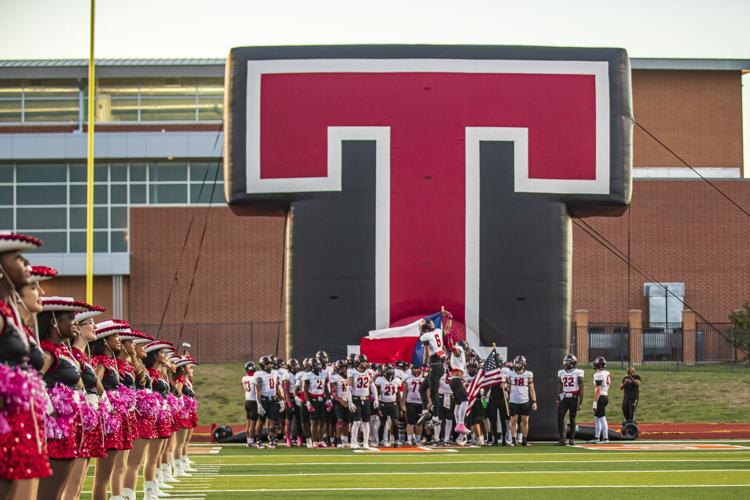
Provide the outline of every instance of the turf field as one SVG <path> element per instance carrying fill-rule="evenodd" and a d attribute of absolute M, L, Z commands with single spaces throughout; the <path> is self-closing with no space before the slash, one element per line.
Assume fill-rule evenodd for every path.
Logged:
<path fill-rule="evenodd" d="M 747 498 L 750 490 L 750 442 L 680 442 L 673 444 L 632 442 L 628 444 L 659 448 L 648 450 L 612 450 L 559 447 L 537 442 L 531 448 L 479 448 L 435 451 L 409 450 L 362 452 L 338 449 L 313 450 L 280 448 L 275 450 L 248 449 L 242 445 L 195 445 L 192 457 L 199 471 L 190 478 L 183 478 L 170 493 L 170 500 L 177 498 L 201 500 L 260 498 L 265 499 L 328 498 L 430 499 L 439 498 L 464 499 L 513 495 L 518 498 L 537 499 L 570 496 L 580 499 L 590 499 L 675 498 L 683 500 L 713 498 Z M 716 449 L 664 450 L 675 445 L 683 447 L 720 447 Z M 90 478 L 83 489 L 90 490 Z"/>

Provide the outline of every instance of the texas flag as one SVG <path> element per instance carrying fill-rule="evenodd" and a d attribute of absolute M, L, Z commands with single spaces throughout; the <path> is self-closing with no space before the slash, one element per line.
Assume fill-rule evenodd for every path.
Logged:
<path fill-rule="evenodd" d="M 442 328 L 443 313 L 439 312 L 415 321 L 406 325 L 383 329 L 370 331 L 367 337 L 360 338 L 360 353 L 365 354 L 371 363 L 394 363 L 398 361 L 410 362 L 415 366 L 421 366 L 423 358 L 423 347 L 419 339 L 420 335 L 419 326 L 421 321 L 431 320 L 436 328 Z"/>

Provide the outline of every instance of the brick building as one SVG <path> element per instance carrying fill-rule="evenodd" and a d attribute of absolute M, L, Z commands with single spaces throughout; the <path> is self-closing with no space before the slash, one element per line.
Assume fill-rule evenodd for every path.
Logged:
<path fill-rule="evenodd" d="M 181 59 L 177 60 L 105 60 L 98 63 L 97 122 L 95 185 L 95 302 L 153 333 L 160 328 L 165 339 L 189 341 L 204 361 L 239 360 L 284 348 L 283 323 L 284 214 L 265 214 L 239 218 L 223 202 L 223 175 L 221 171 L 224 60 L 217 59 Z M 40 236 L 46 245 L 32 260 L 56 267 L 62 274 L 48 285 L 48 294 L 84 297 L 85 233 L 86 62 L 82 60 L 0 61 L 0 227 Z M 710 322 L 725 322 L 730 311 L 750 299 L 750 225 L 747 217 L 637 126 L 634 135 L 634 192 L 631 210 L 622 218 L 593 218 L 585 221 L 630 257 L 651 279 L 681 285 L 686 301 Z M 742 74 L 750 69 L 750 60 L 718 60 L 632 59 L 635 119 L 746 210 L 750 210 L 750 184 L 743 160 L 743 119 L 750 126 L 742 111 Z M 577 227 L 574 232 L 573 310 L 587 309 L 589 321 L 628 324 L 628 309 L 643 309 L 645 322 L 654 307 L 643 293 L 646 280 Z M 197 265 L 196 258 L 205 226 L 205 238 Z M 185 305 L 192 286 L 191 303 Z"/>

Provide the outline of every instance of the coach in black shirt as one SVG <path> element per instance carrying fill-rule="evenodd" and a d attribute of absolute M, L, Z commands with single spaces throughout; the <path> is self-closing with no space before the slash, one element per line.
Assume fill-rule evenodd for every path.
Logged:
<path fill-rule="evenodd" d="M 624 378 L 619 388 L 624 391 L 624 395 L 622 405 L 622 410 L 625 421 L 632 421 L 634 417 L 635 409 L 638 403 L 639 397 L 639 390 L 641 382 L 641 377 L 635 373 L 635 368 L 631 366 L 628 369 L 627 374 Z"/>

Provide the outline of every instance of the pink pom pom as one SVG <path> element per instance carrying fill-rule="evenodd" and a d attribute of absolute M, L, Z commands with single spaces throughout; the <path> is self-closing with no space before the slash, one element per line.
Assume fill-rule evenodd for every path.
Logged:
<path fill-rule="evenodd" d="M 89 431 L 93 429 L 98 425 L 99 421 L 100 414 L 95 407 L 87 404 L 81 405 L 81 410 L 83 422 L 83 431 Z"/>
<path fill-rule="evenodd" d="M 72 431 L 74 422 L 79 418 L 80 410 L 80 406 L 76 398 L 75 391 L 69 387 L 59 383 L 47 392 L 50 400 L 54 413 L 48 416 L 45 423 L 45 432 L 48 439 L 60 439 L 67 438 Z"/>
<path fill-rule="evenodd" d="M 162 399 L 157 393 L 145 390 L 137 391 L 136 405 L 136 409 L 139 414 L 143 416 L 156 418 L 160 414 L 162 403 Z"/>

